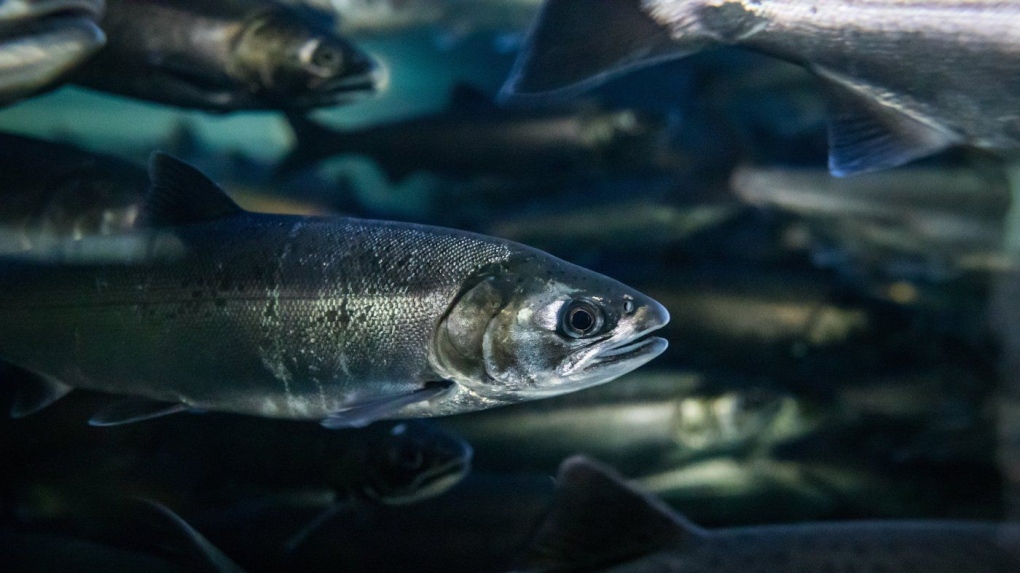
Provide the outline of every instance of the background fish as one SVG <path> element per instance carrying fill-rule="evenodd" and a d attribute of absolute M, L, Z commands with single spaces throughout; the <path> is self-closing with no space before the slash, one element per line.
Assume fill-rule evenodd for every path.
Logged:
<path fill-rule="evenodd" d="M 258 215 L 243 212 L 200 172 L 167 156 L 156 155 L 152 164 L 152 187 L 140 232 L 68 242 L 4 262 L 0 268 L 0 313 L 7 319 L 0 335 L 0 357 L 41 376 L 39 384 L 17 401 L 12 412 L 22 416 L 49 404 L 76 386 L 155 400 L 162 404 L 128 401 L 97 415 L 93 424 L 116 424 L 192 408 L 321 421 L 328 426 L 360 425 L 376 419 L 443 415 L 560 394 L 612 380 L 663 353 L 667 341 L 649 334 L 669 321 L 662 305 L 617 282 L 521 245 L 453 230 L 388 222 Z"/>
<path fill-rule="evenodd" d="M 380 86 L 376 63 L 366 54 L 329 30 L 326 24 L 302 13 L 260 0 L 233 0 L 212 3 L 177 0 L 168 3 L 148 0 L 110 0 L 101 25 L 109 37 L 106 47 L 74 76 L 74 81 L 92 88 L 172 105 L 218 111 L 246 109 L 303 109 L 336 105 L 372 94 Z"/>
<path fill-rule="evenodd" d="M 892 167 L 960 143 L 1009 152 L 1020 147 L 1020 117 L 1016 113 L 1020 89 L 1013 78 L 1020 65 L 1020 6 L 1006 2 L 901 1 L 892 0 L 862 4 L 836 0 L 815 1 L 809 10 L 797 1 L 689 0 L 548 0 L 504 91 L 506 97 L 523 100 L 547 94 L 571 95 L 639 67 L 687 56 L 714 46 L 735 44 L 807 66 L 831 87 L 833 103 L 830 125 L 830 171 L 839 176 Z"/>
<path fill-rule="evenodd" d="M 574 175 L 605 171 L 637 171 L 667 166 L 665 122 L 649 115 L 626 110 L 603 110 L 594 106 L 571 109 L 515 112 L 501 110 L 484 95 L 469 87 L 455 88 L 448 112 L 358 130 L 344 131 L 331 129 L 301 117 L 292 117 L 291 124 L 298 142 L 279 166 L 285 173 L 335 155 L 363 155 L 373 159 L 392 179 L 400 179 L 419 170 L 454 177 L 499 176 L 505 178 L 556 180 Z"/>
<path fill-rule="evenodd" d="M 75 68 L 90 58 L 104 45 L 106 38 L 96 23 L 103 14 L 104 0 L 8 0 L 0 4 L 0 105 L 6 105 L 56 86 Z"/>
<path fill-rule="evenodd" d="M 727 530 L 702 530 L 658 501 L 624 485 L 614 471 L 579 456 L 565 461 L 559 473 L 557 496 L 549 516 L 537 533 L 531 554 L 533 562 L 542 570 L 571 571 L 702 571 L 718 573 L 754 570 L 766 571 L 839 569 L 849 566 L 865 573 L 885 571 L 923 570 L 941 573 L 1008 573 L 1020 568 L 1020 529 L 1015 525 L 960 522 L 867 522 L 765 526 Z"/>

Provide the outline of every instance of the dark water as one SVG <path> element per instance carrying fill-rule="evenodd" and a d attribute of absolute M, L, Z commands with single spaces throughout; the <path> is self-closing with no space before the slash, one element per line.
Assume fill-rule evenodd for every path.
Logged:
<path fill-rule="evenodd" d="M 520 565 L 525 545 L 552 500 L 553 476 L 562 459 L 580 453 L 602 460 L 700 525 L 720 526 L 858 519 L 1015 519 L 1020 496 L 1020 333 L 1017 326 L 1020 281 L 1010 262 L 1020 240 L 1007 213 L 1011 195 L 1008 170 L 998 158 L 956 150 L 897 170 L 833 183 L 826 174 L 825 101 L 816 80 L 797 68 L 740 52 L 723 50 L 632 74 L 559 114 L 572 118 L 608 110 L 648 119 L 655 140 L 561 165 L 536 164 L 505 171 L 481 158 L 490 142 L 485 121 L 499 118 L 501 131 L 535 112 L 449 98 L 460 85 L 491 99 L 508 73 L 515 54 L 508 30 L 473 30 L 460 34 L 428 26 L 362 38 L 361 45 L 387 62 L 390 84 L 378 98 L 315 113 L 315 118 L 339 129 L 367 129 L 420 117 L 472 118 L 479 136 L 443 147 L 441 122 L 429 128 L 435 156 L 457 154 L 456 166 L 430 170 L 427 160 L 406 161 L 406 172 L 394 176 L 368 146 L 281 177 L 273 169 L 294 143 L 285 119 L 273 112 L 214 115 L 137 102 L 69 87 L 0 111 L 0 130 L 78 146 L 141 165 L 152 150 L 167 150 L 196 165 L 252 210 L 353 215 L 449 226 L 513 239 L 633 285 L 663 303 L 671 313 L 666 354 L 622 379 L 576 394 L 439 420 L 442 427 L 464 437 L 474 448 L 473 472 L 449 492 L 414 505 L 387 506 L 334 490 L 277 450 L 273 472 L 288 476 L 269 485 L 225 467 L 207 475 L 182 465 L 165 443 L 176 417 L 108 430 L 84 424 L 101 397 L 76 393 L 34 417 L 0 423 L 0 471 L 6 474 L 0 500 L 4 531 L 93 540 L 147 554 L 154 544 L 138 542 L 116 501 L 139 496 L 156 499 L 176 510 L 240 565 L 251 571 L 502 571 Z M 215 467 L 221 442 L 191 437 L 190 448 Z M 332 506 L 331 517 L 288 552 L 287 545 L 304 526 Z M 5 403 L 13 399 L 15 376 L 2 387 Z M 398 126 L 387 138 L 421 136 Z"/>

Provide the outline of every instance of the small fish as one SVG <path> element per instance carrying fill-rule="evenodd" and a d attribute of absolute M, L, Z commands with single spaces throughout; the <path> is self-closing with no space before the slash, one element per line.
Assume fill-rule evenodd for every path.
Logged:
<path fill-rule="evenodd" d="M 307 15 L 263 0 L 231 0 L 219 2 L 180 0 L 170 3 L 151 0 L 108 0 L 107 12 L 101 23 L 109 38 L 106 47 L 74 76 L 74 81 L 87 87 L 176 106 L 223 112 L 246 109 L 306 109 L 343 104 L 372 94 L 382 85 L 378 66 L 371 57 L 330 31 L 327 24 Z"/>
<path fill-rule="evenodd" d="M 667 341 L 650 335 L 669 321 L 668 311 L 657 302 L 616 281 L 519 244 L 465 232 L 420 225 L 357 219 L 262 215 L 241 211 L 215 184 L 193 168 L 166 155 L 155 154 L 150 165 L 152 184 L 136 231 L 105 237 L 88 237 L 0 260 L 0 358 L 38 376 L 14 404 L 12 414 L 21 417 L 48 405 L 76 387 L 129 396 L 93 418 L 94 425 L 124 423 L 192 409 L 322 421 L 327 427 L 361 426 L 377 419 L 438 416 L 563 394 L 607 382 L 650 361 L 665 350 Z"/>
<path fill-rule="evenodd" d="M 602 169 L 635 170 L 654 168 L 665 143 L 665 123 L 630 110 L 603 110 L 595 108 L 531 111 L 504 111 L 473 88 L 460 86 L 454 90 L 448 110 L 434 115 L 350 131 L 334 130 L 302 117 L 291 117 L 291 124 L 297 140 L 296 146 L 280 165 L 280 172 L 287 173 L 336 155 L 364 155 L 372 158 L 391 179 L 398 180 L 420 171 L 455 177 L 485 175 L 549 180 Z"/>
<path fill-rule="evenodd" d="M 865 2 L 822 0 L 807 5 L 796 0 L 548 0 L 503 92 L 508 98 L 525 100 L 550 95 L 572 95 L 634 69 L 700 52 L 715 46 L 734 44 L 808 67 L 831 88 L 833 104 L 829 122 L 830 172 L 841 176 L 893 167 L 960 143 L 1004 152 L 1020 149 L 1020 87 L 1014 79 L 1020 65 L 1020 4 L 988 0 L 966 1 L 880 0 Z"/>
<path fill-rule="evenodd" d="M 847 179 L 834 179 L 822 169 L 774 169 L 742 167 L 733 172 L 731 183 L 736 194 L 749 203 L 796 214 L 809 232 L 808 247 L 815 255 L 816 263 L 834 262 L 836 267 L 859 266 L 880 269 L 889 274 L 900 268 L 901 278 L 916 278 L 902 273 L 919 266 L 927 279 L 956 275 L 967 270 L 996 270 L 1008 267 L 1008 258 L 1003 251 L 1004 222 L 1010 201 L 1008 180 L 1003 172 L 984 172 L 973 167 L 919 167 L 898 169 Z M 923 264 L 903 265 L 908 259 L 915 259 Z M 844 256 L 826 255 L 835 250 Z"/>
<path fill-rule="evenodd" d="M 0 105 L 6 105 L 56 87 L 71 71 L 94 55 L 104 44 L 107 39 L 96 23 L 103 13 L 104 0 L 7 0 L 0 3 Z"/>
<path fill-rule="evenodd" d="M 706 573 L 851 570 L 861 573 L 896 571 L 925 571 L 931 573 L 1011 573 L 1020 570 L 1020 525 L 987 523 L 936 521 L 899 521 L 816 523 L 709 530 L 699 528 L 658 500 L 630 488 L 615 471 L 580 456 L 566 460 L 560 468 L 556 498 L 546 522 L 539 528 L 531 550 L 531 560 L 538 570 L 559 571 L 590 571 Z"/>

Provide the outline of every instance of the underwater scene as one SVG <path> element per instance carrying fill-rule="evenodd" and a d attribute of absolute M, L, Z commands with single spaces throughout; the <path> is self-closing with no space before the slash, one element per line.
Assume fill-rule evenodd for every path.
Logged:
<path fill-rule="evenodd" d="M 0 572 L 321 572 L 1020 573 L 1020 202 L 1020 2 L 972 0 L 0 0 Z"/>

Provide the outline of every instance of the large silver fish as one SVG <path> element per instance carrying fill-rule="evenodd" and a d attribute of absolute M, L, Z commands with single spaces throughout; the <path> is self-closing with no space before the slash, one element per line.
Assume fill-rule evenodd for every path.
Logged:
<path fill-rule="evenodd" d="M 830 172 L 843 175 L 892 167 L 960 143 L 996 150 L 1016 150 L 1020 145 L 1020 79 L 1020 3 L 989 0 L 823 0 L 807 3 L 796 0 L 548 0 L 503 93 L 521 100 L 545 94 L 571 95 L 634 69 L 722 45 L 740 46 L 803 65 L 817 74 L 832 88 L 833 106 L 830 122 Z"/>
<path fill-rule="evenodd" d="M 72 241 L 0 261 L 0 358 L 47 380 L 14 404 L 14 415 L 26 415 L 78 387 L 154 400 L 159 405 L 130 403 L 111 408 L 92 421 L 97 424 L 125 422 L 188 409 L 215 410 L 284 418 L 322 420 L 328 427 L 360 425 L 375 419 L 443 415 L 557 395 L 606 382 L 644 364 L 665 350 L 666 340 L 648 335 L 669 321 L 665 307 L 618 282 L 516 243 L 454 230 L 391 222 L 261 215 L 242 211 L 212 182 L 191 167 L 164 155 L 155 155 L 151 165 L 152 189 L 140 216 L 144 226 L 135 232 Z"/>
<path fill-rule="evenodd" d="M 72 70 L 89 58 L 105 44 L 105 36 L 95 22 L 101 17 L 104 5 L 103 0 L 6 0 L 0 3 L 0 105 L 6 105 L 53 87 Z"/>
<path fill-rule="evenodd" d="M 561 466 L 556 499 L 545 523 L 539 529 L 533 546 L 532 559 L 542 570 L 577 571 L 716 573 L 853 571 L 859 573 L 922 571 L 929 573 L 1014 573 L 1020 569 L 1020 525 L 944 521 L 819 523 L 782 526 L 764 526 L 704 531 L 659 501 L 628 487 L 616 472 L 582 457 L 570 458 Z"/>

